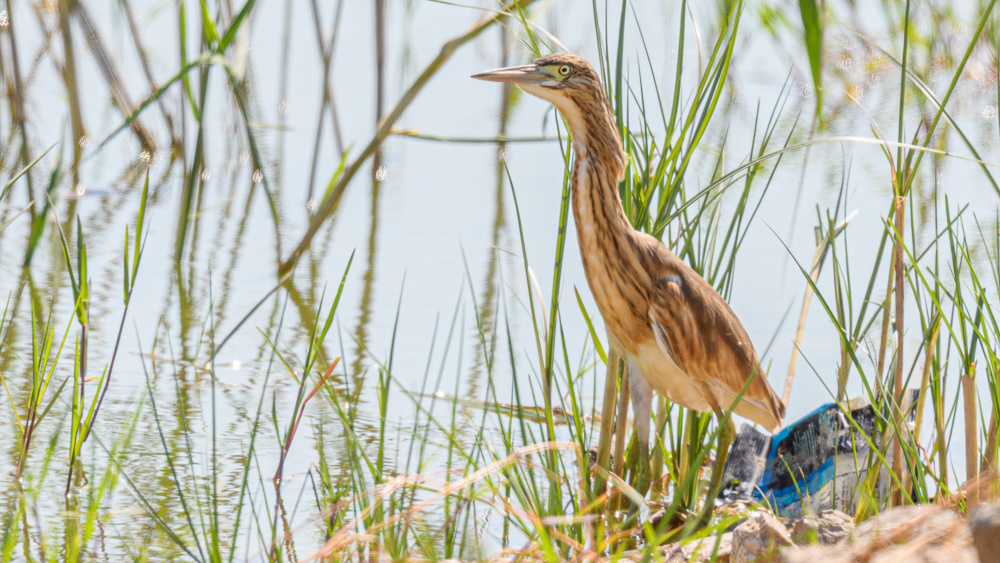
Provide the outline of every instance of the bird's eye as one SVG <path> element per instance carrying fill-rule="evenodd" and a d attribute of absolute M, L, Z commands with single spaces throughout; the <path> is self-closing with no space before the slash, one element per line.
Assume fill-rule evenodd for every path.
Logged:
<path fill-rule="evenodd" d="M 570 75 L 572 71 L 571 67 L 568 65 L 562 65 L 558 70 L 559 74 L 565 77 Z"/>

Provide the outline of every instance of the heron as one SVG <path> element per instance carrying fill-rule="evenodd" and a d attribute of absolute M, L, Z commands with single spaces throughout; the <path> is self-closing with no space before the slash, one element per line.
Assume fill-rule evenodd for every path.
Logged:
<path fill-rule="evenodd" d="M 571 183 L 572 208 L 584 272 L 598 309 L 605 323 L 611 349 L 626 362 L 628 386 L 639 450 L 639 479 L 648 478 L 652 390 L 693 411 L 714 412 L 720 421 L 718 453 L 709 486 L 710 495 L 717 495 L 727 451 L 735 436 L 735 427 L 726 411 L 737 413 L 774 433 L 780 426 L 786 407 L 768 383 L 749 336 L 731 307 L 708 282 L 652 235 L 634 230 L 624 211 L 617 186 L 624 178 L 628 162 L 615 117 L 597 73 L 584 58 L 571 54 L 551 54 L 526 65 L 496 69 L 473 75 L 476 79 L 509 83 L 554 105 L 563 118 L 573 139 L 574 154 Z"/>

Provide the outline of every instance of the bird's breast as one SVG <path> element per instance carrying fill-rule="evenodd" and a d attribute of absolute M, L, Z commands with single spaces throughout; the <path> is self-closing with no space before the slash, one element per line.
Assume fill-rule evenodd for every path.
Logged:
<path fill-rule="evenodd" d="M 649 295 L 651 278 L 641 261 L 641 256 L 632 239 L 632 229 L 622 210 L 617 190 L 617 179 L 602 161 L 599 155 L 578 147 L 573 178 L 572 203 L 581 257 L 589 287 L 609 332 L 626 348 L 625 352 L 634 352 L 635 343 L 653 340 L 653 335 L 648 323 Z"/>
<path fill-rule="evenodd" d="M 653 389 L 673 402 L 685 407 L 704 412 L 711 410 L 712 406 L 707 399 L 705 392 L 707 388 L 705 384 L 696 380 L 682 369 L 669 356 L 664 353 L 655 341 L 646 341 L 637 346 L 634 355 L 629 355 L 629 359 L 634 362 L 649 385 Z"/>

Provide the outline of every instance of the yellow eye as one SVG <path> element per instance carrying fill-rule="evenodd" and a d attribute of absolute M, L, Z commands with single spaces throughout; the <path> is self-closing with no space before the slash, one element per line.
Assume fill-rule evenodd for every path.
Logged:
<path fill-rule="evenodd" d="M 570 75 L 572 71 L 572 68 L 568 65 L 562 65 L 558 70 L 559 74 L 565 77 Z"/>

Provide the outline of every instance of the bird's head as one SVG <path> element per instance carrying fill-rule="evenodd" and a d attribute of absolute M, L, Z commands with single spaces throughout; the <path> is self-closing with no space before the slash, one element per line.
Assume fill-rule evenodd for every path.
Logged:
<path fill-rule="evenodd" d="M 552 103 L 561 109 L 565 102 L 584 96 L 603 96 L 603 90 L 596 72 L 586 60 L 576 55 L 568 54 L 553 54 L 538 59 L 531 64 L 497 69 L 473 75 L 473 78 L 490 81 L 513 83 L 529 93 Z"/>
<path fill-rule="evenodd" d="M 617 127 L 598 75 L 590 64 L 582 57 L 570 54 L 553 54 L 541 58 L 528 65 L 497 69 L 473 75 L 473 78 L 490 81 L 512 83 L 529 93 L 552 103 L 562 114 L 575 138 L 593 137 L 599 127 L 601 133 L 612 133 L 617 136 Z"/>

